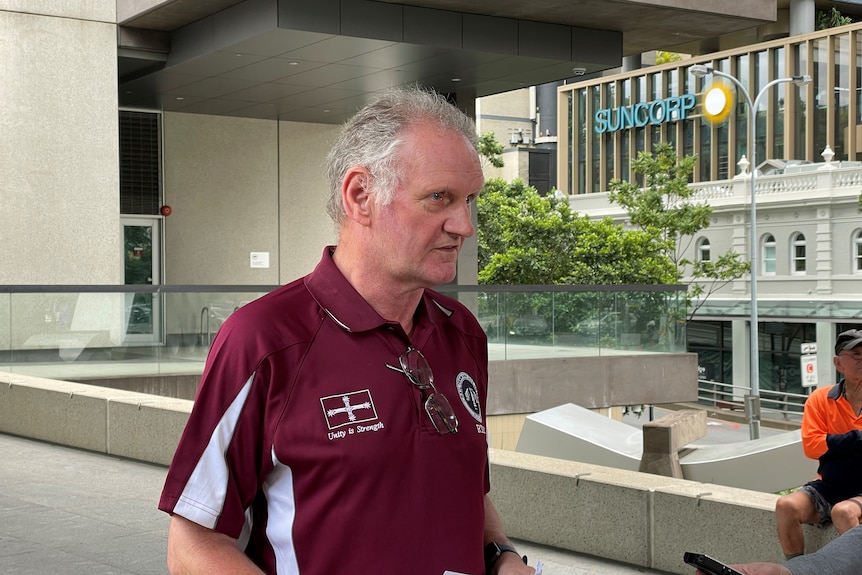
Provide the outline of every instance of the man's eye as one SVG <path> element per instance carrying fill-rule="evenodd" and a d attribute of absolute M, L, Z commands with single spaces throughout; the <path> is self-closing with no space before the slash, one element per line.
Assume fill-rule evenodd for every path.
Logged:
<path fill-rule="evenodd" d="M 431 195 L 432 199 L 437 200 L 443 200 L 445 195 L 441 192 L 433 192 Z"/>

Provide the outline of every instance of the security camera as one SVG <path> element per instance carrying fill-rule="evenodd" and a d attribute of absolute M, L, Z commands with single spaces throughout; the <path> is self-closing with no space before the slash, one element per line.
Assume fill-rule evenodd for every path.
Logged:
<path fill-rule="evenodd" d="M 583 76 L 586 72 L 586 68 L 582 67 L 576 67 L 572 69 L 573 74 L 576 76 Z"/>

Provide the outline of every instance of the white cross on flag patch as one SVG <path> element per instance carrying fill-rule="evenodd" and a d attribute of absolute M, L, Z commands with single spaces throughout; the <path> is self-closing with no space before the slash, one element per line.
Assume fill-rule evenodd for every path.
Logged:
<path fill-rule="evenodd" d="M 356 391 L 324 397 L 320 400 L 329 430 L 348 425 L 377 420 L 378 418 L 369 390 Z"/>

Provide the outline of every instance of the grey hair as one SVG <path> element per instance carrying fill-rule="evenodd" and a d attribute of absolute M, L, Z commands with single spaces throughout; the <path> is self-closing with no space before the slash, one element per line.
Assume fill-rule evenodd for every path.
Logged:
<path fill-rule="evenodd" d="M 472 119 L 448 102 L 444 96 L 430 90 L 415 86 L 408 88 L 395 88 L 384 92 L 358 112 L 342 126 L 340 135 L 327 156 L 327 165 L 330 193 L 327 205 L 327 213 L 338 224 L 345 215 L 341 194 L 342 182 L 348 170 L 356 166 L 362 166 L 370 172 L 371 178 L 369 191 L 377 194 L 380 202 L 385 205 L 392 201 L 397 187 L 403 176 L 399 154 L 404 135 L 407 130 L 417 125 L 430 124 L 459 133 L 465 137 L 475 149 L 478 144 L 475 125 Z"/>

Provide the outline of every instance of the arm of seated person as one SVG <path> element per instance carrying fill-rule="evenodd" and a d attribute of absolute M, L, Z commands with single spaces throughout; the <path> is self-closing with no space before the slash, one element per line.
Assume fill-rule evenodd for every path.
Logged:
<path fill-rule="evenodd" d="M 862 430 L 855 429 L 841 434 L 827 434 L 826 439 L 826 443 L 828 447 L 827 455 L 837 455 L 858 454 L 862 449 Z"/>
<path fill-rule="evenodd" d="M 785 567 L 779 564 L 763 562 L 758 562 L 739 565 L 732 565 L 730 566 L 745 575 L 796 575 Z M 707 575 L 707 574 L 697 569 L 696 574 L 699 575 Z"/>
<path fill-rule="evenodd" d="M 216 575 L 263 575 L 263 573 L 237 546 L 236 540 L 226 535 L 209 529 L 177 515 L 172 515 L 168 535 L 168 569 L 171 575 L 195 575 L 199 574 Z"/>

